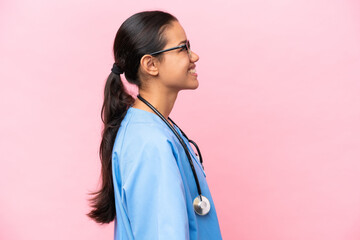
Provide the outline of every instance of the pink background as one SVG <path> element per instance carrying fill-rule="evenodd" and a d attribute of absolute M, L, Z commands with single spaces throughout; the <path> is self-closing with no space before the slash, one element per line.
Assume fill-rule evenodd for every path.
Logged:
<path fill-rule="evenodd" d="M 171 116 L 201 147 L 208 180 L 216 206 L 224 239 L 269 240 L 360 240 L 360 2 L 356 0 L 300 0 L 190 1 L 172 2 L 163 0 L 151 1 L 76 1 L 2 0 L 0 4 L 0 104 L 1 108 L 0 129 L 1 164 L 0 171 L 0 239 L 12 240 L 25 239 L 113 239 L 113 224 L 99 226 L 84 215 L 89 211 L 87 193 L 97 188 L 100 171 L 98 152 L 101 130 L 100 113 L 104 83 L 112 65 L 112 44 L 116 31 L 125 19 L 138 11 L 159 9 L 168 11 L 178 17 L 190 40 L 192 48 L 200 57 L 197 68 L 200 87 L 195 91 L 181 92 Z"/>

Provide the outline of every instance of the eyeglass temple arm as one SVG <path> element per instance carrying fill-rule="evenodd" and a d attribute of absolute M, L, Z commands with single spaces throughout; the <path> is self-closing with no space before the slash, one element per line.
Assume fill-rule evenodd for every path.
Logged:
<path fill-rule="evenodd" d="M 176 49 L 181 48 L 184 46 L 186 46 L 186 44 L 182 44 L 182 45 L 174 47 L 173 47 L 169 49 L 162 50 L 151 53 L 150 54 L 150 55 L 154 55 L 164 52 Z"/>

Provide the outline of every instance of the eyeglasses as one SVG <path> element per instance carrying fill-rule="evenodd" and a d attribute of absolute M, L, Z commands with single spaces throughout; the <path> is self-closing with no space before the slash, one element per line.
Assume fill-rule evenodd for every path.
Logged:
<path fill-rule="evenodd" d="M 188 53 L 189 58 L 191 58 L 191 53 L 190 44 L 189 40 L 186 40 L 186 43 L 179 46 L 173 47 L 168 49 L 157 51 L 149 54 L 153 56 L 161 53 L 173 50 L 178 49 L 186 50 Z"/>

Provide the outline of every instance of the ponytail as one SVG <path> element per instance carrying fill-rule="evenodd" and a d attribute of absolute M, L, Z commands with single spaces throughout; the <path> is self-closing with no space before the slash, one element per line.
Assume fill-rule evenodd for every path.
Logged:
<path fill-rule="evenodd" d="M 104 100 L 101 112 L 101 118 L 104 124 L 99 154 L 101 161 L 101 190 L 91 193 L 93 196 L 90 200 L 91 211 L 86 215 L 100 224 L 112 222 L 116 216 L 114 187 L 112 175 L 112 153 L 113 147 L 117 133 L 129 107 L 134 103 L 135 99 L 130 95 L 126 91 L 121 80 L 120 75 L 123 73 L 129 83 L 134 84 L 140 89 L 143 84 L 139 76 L 139 68 L 142 56 L 151 52 L 157 51 L 164 48 L 168 42 L 164 34 L 166 29 L 171 26 L 172 22 L 177 20 L 174 16 L 166 12 L 160 11 L 144 11 L 135 14 L 125 20 L 118 30 L 114 40 L 113 51 L 115 63 L 105 85 L 104 92 Z M 160 61 L 163 59 L 162 54 L 154 56 Z"/>
<path fill-rule="evenodd" d="M 128 109 L 134 102 L 134 98 L 126 92 L 126 91 L 119 75 L 111 73 L 106 82 L 104 90 L 104 100 L 101 112 L 101 118 L 104 124 L 104 127 L 102 133 L 102 138 L 99 151 L 99 155 L 101 160 L 101 175 L 102 183 L 101 188 L 99 191 L 91 193 L 91 195 L 96 195 L 90 200 L 92 209 L 87 215 L 98 223 L 108 223 L 114 220 L 116 214 L 113 182 L 112 175 L 112 151 L 117 132 Z"/>

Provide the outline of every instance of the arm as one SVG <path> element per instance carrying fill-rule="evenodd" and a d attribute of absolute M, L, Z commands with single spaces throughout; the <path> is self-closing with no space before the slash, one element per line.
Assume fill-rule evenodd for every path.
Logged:
<path fill-rule="evenodd" d="M 184 188 L 180 172 L 177 165 L 170 143 L 165 140 L 161 141 L 150 141 L 141 148 L 138 159 L 135 159 L 133 165 L 124 185 L 124 189 L 128 214 L 131 222 L 131 226 L 135 239 L 182 239 L 180 240 L 189 239 L 189 226 L 186 205 L 186 201 Z"/>

